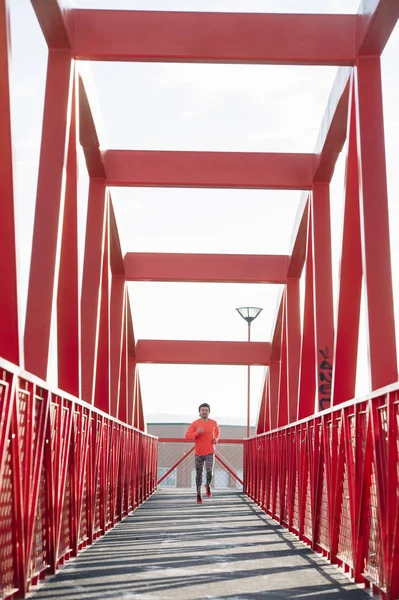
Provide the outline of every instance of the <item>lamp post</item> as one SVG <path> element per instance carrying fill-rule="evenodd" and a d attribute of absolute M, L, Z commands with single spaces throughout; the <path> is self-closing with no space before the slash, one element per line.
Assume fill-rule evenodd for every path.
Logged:
<path fill-rule="evenodd" d="M 248 325 L 248 342 L 250 342 L 251 323 L 254 321 L 263 309 L 258 307 L 241 307 L 236 309 L 242 318 L 246 320 Z M 250 364 L 248 364 L 247 379 L 247 437 L 251 436 L 250 435 Z"/>

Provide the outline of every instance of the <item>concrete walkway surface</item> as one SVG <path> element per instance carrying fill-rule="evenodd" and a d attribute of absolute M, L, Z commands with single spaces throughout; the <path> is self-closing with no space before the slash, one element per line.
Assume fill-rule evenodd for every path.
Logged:
<path fill-rule="evenodd" d="M 196 505 L 194 490 L 160 489 L 139 508 L 76 559 L 69 561 L 61 571 L 46 582 L 30 596 L 34 600 L 79 600 L 83 599 L 146 600 L 214 600 L 218 599 L 239 600 L 277 600 L 290 599 L 363 600 L 371 597 L 355 585 L 340 571 L 308 548 L 267 516 L 240 491 L 215 491 L 211 499 L 204 498 L 203 505 Z"/>

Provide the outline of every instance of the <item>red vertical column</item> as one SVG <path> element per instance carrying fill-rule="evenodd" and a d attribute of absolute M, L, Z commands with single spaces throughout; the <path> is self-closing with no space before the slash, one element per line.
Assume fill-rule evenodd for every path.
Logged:
<path fill-rule="evenodd" d="M 77 159 L 76 136 L 77 132 L 76 121 L 76 88 L 74 84 L 66 174 L 66 180 L 65 201 L 62 230 L 62 240 L 61 244 L 57 302 L 57 346 L 58 368 L 58 387 L 80 398 L 80 318 L 78 268 L 78 234 L 77 211 Z"/>
<path fill-rule="evenodd" d="M 348 140 L 348 151 L 345 184 L 345 201 L 342 244 L 339 286 L 333 381 L 332 404 L 335 405 L 355 397 L 357 358 L 361 301 L 362 279 L 362 266 L 359 203 L 359 184 L 356 133 L 356 119 L 354 97 L 352 92 L 350 110 Z"/>
<path fill-rule="evenodd" d="M 311 198 L 313 233 L 313 261 L 314 295 L 315 339 L 315 344 L 317 379 L 316 395 L 317 401 L 317 410 L 322 410 L 329 407 L 331 403 L 332 366 L 334 347 L 333 301 L 332 280 L 331 241 L 329 183 L 318 183 L 313 185 Z"/>
<path fill-rule="evenodd" d="M 308 212 L 308 222 L 305 276 L 306 276 L 305 287 L 304 310 L 302 335 L 301 346 L 300 371 L 298 399 L 298 419 L 304 418 L 315 413 L 315 392 L 316 388 L 315 379 L 316 369 L 315 352 L 314 311 L 313 286 L 313 271 L 312 228 L 311 224 L 312 220 L 311 209 Z"/>
<path fill-rule="evenodd" d="M 300 351 L 300 299 L 299 278 L 288 278 L 286 286 L 286 309 L 287 345 L 287 366 L 288 388 L 288 422 L 295 422 L 297 418 L 298 404 L 298 391 L 299 373 Z"/>
<path fill-rule="evenodd" d="M 363 264 L 363 270 L 366 288 L 371 385 L 374 390 L 397 381 L 398 377 L 391 266 L 385 149 L 380 58 L 376 56 L 359 57 L 355 74 L 356 88 L 358 152 L 359 156 L 361 227 Z"/>
<path fill-rule="evenodd" d="M 9 79 L 9 57 L 10 37 L 8 27 L 7 0 L 0 0 L 0 129 L 1 133 L 0 138 L 0 232 L 1 247 L 0 262 L 0 308 L 1 315 L 0 322 L 0 356 L 18 365 L 19 364 L 18 314 L 15 230 L 14 199 L 11 124 Z"/>
<path fill-rule="evenodd" d="M 89 193 L 83 273 L 81 303 L 81 348 L 82 398 L 92 405 L 95 375 L 95 367 L 97 360 L 97 343 L 99 327 L 101 288 L 103 265 L 103 258 L 105 239 L 106 215 L 106 182 L 102 179 L 90 179 Z"/>
<path fill-rule="evenodd" d="M 49 350 L 51 319 L 54 300 L 54 291 L 57 285 L 61 238 L 60 224 L 62 220 L 64 202 L 66 161 L 68 144 L 72 83 L 72 63 L 69 51 L 49 51 L 41 146 L 32 248 L 24 341 L 25 369 L 46 380 Z"/>

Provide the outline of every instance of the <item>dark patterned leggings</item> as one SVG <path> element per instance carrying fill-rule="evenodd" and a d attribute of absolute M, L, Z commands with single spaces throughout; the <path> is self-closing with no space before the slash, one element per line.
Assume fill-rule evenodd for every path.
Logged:
<path fill-rule="evenodd" d="M 205 463 L 206 475 L 206 484 L 210 485 L 213 476 L 214 458 L 214 454 L 210 454 L 206 455 L 200 456 L 195 456 L 196 481 L 197 489 L 200 489 L 202 484 L 203 470 L 204 463 Z"/>

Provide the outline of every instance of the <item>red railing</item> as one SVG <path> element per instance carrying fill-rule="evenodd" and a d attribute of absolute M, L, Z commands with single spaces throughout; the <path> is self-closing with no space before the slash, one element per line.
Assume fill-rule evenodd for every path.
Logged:
<path fill-rule="evenodd" d="M 157 458 L 157 439 L 108 416 L 76 398 L 58 391 L 51 392 L 43 382 L 0 359 L 0 598 L 25 595 L 30 586 L 49 573 L 54 573 L 59 565 L 103 534 L 148 498 L 156 490 Z"/>
<path fill-rule="evenodd" d="M 363 582 L 388 600 L 399 598 L 399 492 L 398 481 L 399 463 L 398 458 L 399 436 L 399 390 L 397 384 L 371 394 L 369 398 L 346 403 L 293 424 L 246 440 L 244 447 L 244 492 L 268 514 L 333 563 L 340 564 L 358 582 Z"/>

